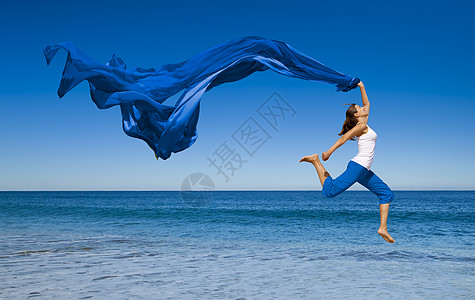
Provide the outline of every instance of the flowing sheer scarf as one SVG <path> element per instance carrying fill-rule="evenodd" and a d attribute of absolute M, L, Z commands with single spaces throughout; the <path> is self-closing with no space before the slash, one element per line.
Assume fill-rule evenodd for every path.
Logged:
<path fill-rule="evenodd" d="M 356 87 L 360 80 L 356 77 L 351 77 L 331 69 L 285 43 L 256 36 L 250 36 L 236 39 L 210 49 L 187 60 L 180 63 L 164 65 L 156 69 L 135 68 L 127 70 L 124 61 L 114 55 L 107 64 L 96 62 L 78 49 L 70 42 L 65 42 L 52 46 L 45 46 L 44 53 L 48 66 L 59 49 L 67 50 L 67 59 L 63 72 L 58 92 L 60 98 L 85 79 L 89 82 L 91 98 L 99 109 L 106 109 L 120 104 L 124 132 L 129 136 L 144 140 L 155 153 L 156 158 L 168 159 L 174 153 L 185 150 L 193 144 L 198 136 L 196 128 L 199 116 L 201 98 L 205 92 L 223 83 L 237 81 L 246 77 L 257 71 L 272 70 L 283 75 L 319 82 L 337 85 L 337 91 L 348 91 Z M 183 90 L 181 97 L 174 106 L 162 104 L 166 99 Z"/>

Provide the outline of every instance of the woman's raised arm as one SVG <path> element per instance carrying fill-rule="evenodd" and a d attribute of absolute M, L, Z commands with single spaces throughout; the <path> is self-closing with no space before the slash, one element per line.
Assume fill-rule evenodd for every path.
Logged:
<path fill-rule="evenodd" d="M 369 113 L 369 111 L 370 105 L 369 100 L 367 96 L 363 82 L 360 81 L 358 84 L 358 85 L 360 88 L 362 98 L 363 108 L 364 106 Z"/>

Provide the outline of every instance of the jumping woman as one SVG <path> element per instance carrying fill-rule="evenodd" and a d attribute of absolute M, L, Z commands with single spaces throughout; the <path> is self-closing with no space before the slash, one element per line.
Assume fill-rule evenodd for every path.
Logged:
<path fill-rule="evenodd" d="M 368 120 L 370 105 L 363 83 L 361 81 L 358 85 L 360 88 L 363 105 L 362 107 L 353 103 L 346 112 L 346 119 L 343 124 L 342 131 L 338 134 L 341 136 L 329 150 L 321 154 L 324 161 L 328 160 L 333 152 L 347 141 L 357 139 L 358 147 L 358 153 L 353 159 L 349 161 L 346 171 L 333 180 L 320 161 L 318 154 L 304 156 L 299 162 L 306 161 L 312 163 L 315 167 L 320 181 L 322 185 L 322 192 L 325 197 L 334 197 L 340 194 L 357 182 L 364 186 L 376 195 L 379 199 L 380 218 L 381 222 L 378 232 L 387 242 L 394 243 L 394 239 L 389 234 L 387 230 L 387 221 L 389 208 L 389 204 L 395 197 L 390 188 L 374 173 L 370 169 L 372 163 L 377 135 L 367 124 Z"/>

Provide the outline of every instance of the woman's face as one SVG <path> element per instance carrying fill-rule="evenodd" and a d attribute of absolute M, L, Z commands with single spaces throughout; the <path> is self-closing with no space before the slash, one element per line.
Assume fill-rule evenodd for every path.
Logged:
<path fill-rule="evenodd" d="M 369 113 L 366 109 L 366 108 L 358 106 L 360 105 L 355 105 L 355 107 L 357 111 L 355 114 L 355 117 L 364 117 L 369 115 Z"/>

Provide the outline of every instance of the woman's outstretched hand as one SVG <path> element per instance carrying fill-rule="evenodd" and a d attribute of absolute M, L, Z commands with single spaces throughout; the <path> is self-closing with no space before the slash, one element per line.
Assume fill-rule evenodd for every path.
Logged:
<path fill-rule="evenodd" d="M 322 159 L 325 161 L 327 161 L 329 158 L 331 154 L 329 151 L 325 151 L 327 152 L 323 152 L 322 155 Z"/>

